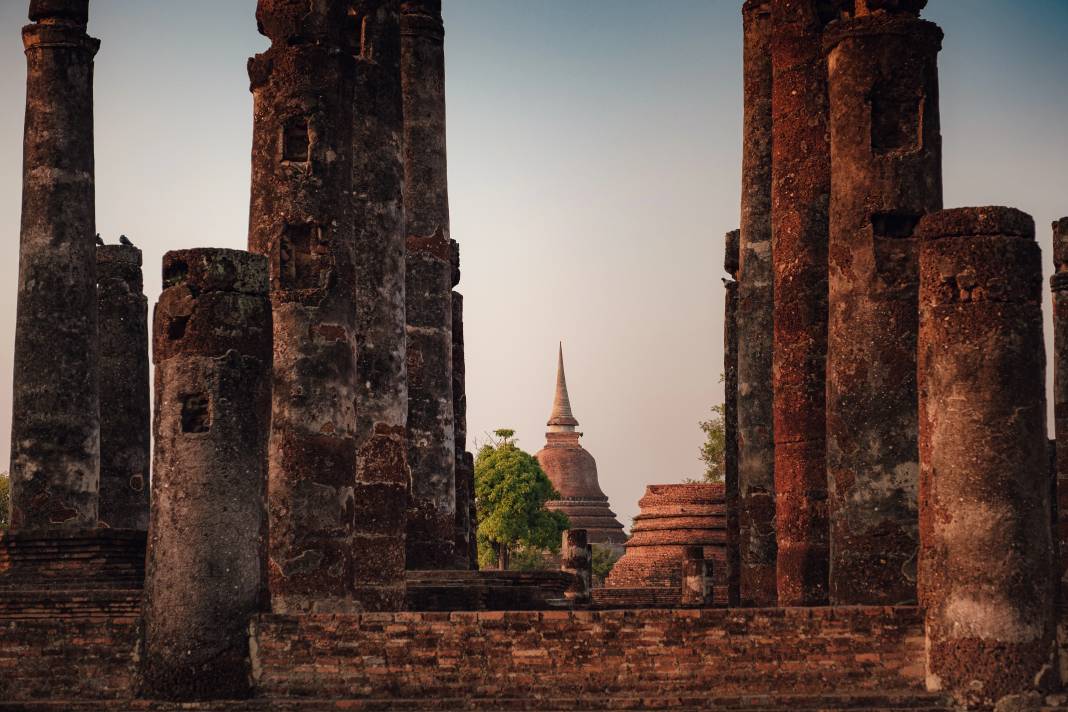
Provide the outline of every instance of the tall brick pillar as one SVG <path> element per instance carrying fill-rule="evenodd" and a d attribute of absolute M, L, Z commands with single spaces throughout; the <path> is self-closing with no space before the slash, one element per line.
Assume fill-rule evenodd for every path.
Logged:
<path fill-rule="evenodd" d="M 147 299 L 143 292 L 142 253 L 137 247 L 117 244 L 96 247 L 99 336 L 100 449 L 99 520 L 102 525 L 115 529 L 147 530 L 149 505 L 150 412 L 147 313 Z"/>
<path fill-rule="evenodd" d="M 739 230 L 726 232 L 724 270 L 730 275 L 730 279 L 724 279 L 725 297 L 724 338 L 724 362 L 723 371 L 725 395 L 723 416 L 724 422 L 724 486 L 726 517 L 726 533 L 727 587 L 728 605 L 737 606 L 739 601 L 740 560 L 739 553 L 739 444 L 738 421 L 739 393 L 738 365 L 739 341 L 739 284 L 737 280 L 739 264 Z"/>
<path fill-rule="evenodd" d="M 473 518 L 475 493 L 474 488 L 474 473 L 466 447 L 466 374 L 463 327 L 463 295 L 454 290 L 451 295 L 452 311 L 452 377 L 454 418 L 456 498 L 456 555 L 465 559 L 468 568 L 477 568 L 477 556 L 472 558 L 470 554 L 476 550 L 475 542 L 477 522 Z M 454 250 L 454 286 L 459 280 L 459 259 L 458 250 Z"/>
<path fill-rule="evenodd" d="M 1060 559 L 1054 567 L 1061 591 L 1062 601 L 1068 585 L 1068 216 L 1052 223 L 1054 270 L 1050 283 L 1053 307 L 1054 367 L 1054 400 L 1056 451 L 1056 509 L 1058 518 L 1055 537 Z"/>
<path fill-rule="evenodd" d="M 93 103 L 93 64 L 100 42 L 87 34 L 88 0 L 31 0 L 29 16 L 34 23 L 22 28 L 27 67 L 21 231 L 15 344 L 11 457 L 11 529 L 16 530 L 80 529 L 96 527 L 98 516 L 99 459 L 98 346 L 96 287 Z"/>
<path fill-rule="evenodd" d="M 266 258 L 240 251 L 217 249 L 195 249 L 167 252 L 163 262 L 163 290 L 154 315 L 155 410 L 151 521 L 147 555 L 140 690 L 143 697 L 166 699 L 224 699 L 249 695 L 249 627 L 250 617 L 266 604 L 266 459 L 270 418 L 271 322 Z"/>
<path fill-rule="evenodd" d="M 773 606 L 776 602 L 776 565 L 772 364 L 774 300 L 771 225 L 772 151 L 772 70 L 770 52 L 770 0 L 747 0 L 743 7 L 743 152 L 738 303 L 738 428 L 739 604 L 746 606 Z"/>
<path fill-rule="evenodd" d="M 361 0 L 352 4 L 359 40 L 355 48 L 355 77 L 352 146 L 352 200 L 355 235 L 357 336 L 356 428 L 357 466 L 353 563 L 356 598 L 364 610 L 397 610 L 404 606 L 405 533 L 409 482 L 406 429 L 408 392 L 405 358 L 405 244 L 403 204 L 403 121 L 400 70 L 399 0 Z"/>
<path fill-rule="evenodd" d="M 271 39 L 270 49 L 248 61 L 254 110 L 249 250 L 269 258 L 274 337 L 274 362 L 272 424 L 269 451 L 270 589 L 275 612 L 360 610 L 355 594 L 354 558 L 360 554 L 356 536 L 357 338 L 354 229 L 352 205 L 353 57 L 346 0 L 259 0 L 256 17 L 261 32 Z"/>
<path fill-rule="evenodd" d="M 826 32 L 832 173 L 830 203 L 827 374 L 827 462 L 830 520 L 830 601 L 834 605 L 915 603 L 916 596 L 918 453 L 916 370 L 918 247 L 912 232 L 921 216 L 942 208 L 941 141 L 939 122 L 937 59 L 943 32 L 935 25 L 917 18 L 915 1 L 905 10 L 892 9 L 836 22 Z"/>
<path fill-rule="evenodd" d="M 771 15 L 772 107 L 772 131 L 771 246 L 774 280 L 773 375 L 774 480 L 777 544 L 776 567 L 778 603 L 783 606 L 816 605 L 827 603 L 828 553 L 827 479 L 825 449 L 825 366 L 827 335 L 827 254 L 830 177 L 826 67 L 821 48 L 822 29 L 827 19 L 818 13 L 819 0 L 770 0 Z"/>
<path fill-rule="evenodd" d="M 446 155 L 443 27 L 440 0 L 405 0 L 402 4 L 402 77 L 404 116 L 404 196 L 407 256 L 406 273 L 409 462 L 411 467 L 411 486 L 407 532 L 407 568 L 412 569 L 467 568 L 466 557 L 455 552 L 456 489 L 455 484 L 455 443 L 452 383 L 452 315 L 451 298 L 452 278 Z"/>
<path fill-rule="evenodd" d="M 1008 207 L 950 209 L 924 217 L 917 228 L 920 247 L 919 422 L 920 442 L 920 603 L 926 608 L 928 688 L 949 692 L 962 704 L 990 708 L 1001 698 L 1056 682 L 1055 669 L 1043 669 L 1053 662 L 1054 612 L 1046 424 L 1045 355 L 1043 342 L 1041 257 L 1031 217 Z"/>

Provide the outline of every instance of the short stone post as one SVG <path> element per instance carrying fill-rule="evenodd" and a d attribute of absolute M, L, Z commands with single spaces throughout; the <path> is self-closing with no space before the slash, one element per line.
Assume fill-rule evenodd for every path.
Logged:
<path fill-rule="evenodd" d="M 163 264 L 164 289 L 155 309 L 153 351 L 155 370 L 154 465 L 144 604 L 140 692 L 143 697 L 166 699 L 222 699 L 248 696 L 250 679 L 248 637 L 249 618 L 266 604 L 266 566 L 267 544 L 266 484 L 272 350 L 267 258 L 239 251 L 216 249 L 195 249 L 167 252 Z"/>
<path fill-rule="evenodd" d="M 571 529 L 563 531 L 561 550 L 561 571 L 573 575 L 574 579 L 565 592 L 565 597 L 573 603 L 580 604 L 589 602 L 592 583 L 592 550 L 588 543 L 587 529 Z"/>
<path fill-rule="evenodd" d="M 712 604 L 714 595 L 713 582 L 713 562 L 705 558 L 703 548 L 699 546 L 686 547 L 682 567 L 680 605 L 691 607 L 704 607 Z"/>
<path fill-rule="evenodd" d="M 27 67 L 21 229 L 13 372 L 11 450 L 11 530 L 94 529 L 98 521 L 99 461 L 98 344 L 96 295 L 93 76 L 94 58 L 101 42 L 87 34 L 88 0 L 31 0 L 29 16 L 33 23 L 22 29 Z"/>
<path fill-rule="evenodd" d="M 100 525 L 116 529 L 146 530 L 148 525 L 149 503 L 150 413 L 147 299 L 143 293 L 142 252 L 134 246 L 114 244 L 96 247 L 99 336 L 100 429 L 100 463 L 99 515 Z"/>
<path fill-rule="evenodd" d="M 950 692 L 960 704 L 987 708 L 1004 697 L 1046 687 L 1057 680 L 1053 664 L 1054 620 L 1043 341 L 1041 258 L 1030 216 L 1008 207 L 946 209 L 920 221 L 920 323 L 918 360 L 920 457 L 920 602 L 926 609 L 928 689 Z"/>

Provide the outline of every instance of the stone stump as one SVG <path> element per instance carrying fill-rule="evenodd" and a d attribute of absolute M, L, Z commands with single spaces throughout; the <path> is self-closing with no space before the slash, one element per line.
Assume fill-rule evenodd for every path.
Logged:
<path fill-rule="evenodd" d="M 920 602 L 926 609 L 928 689 L 948 692 L 962 705 L 989 707 L 1002 698 L 1055 684 L 1053 663 L 1054 617 L 1046 424 L 1045 357 L 1043 342 L 1041 257 L 1030 216 L 1008 207 L 948 209 L 925 217 L 916 229 L 920 247 L 919 423 L 920 443 Z"/>
<path fill-rule="evenodd" d="M 222 699 L 250 695 L 248 628 L 251 616 L 266 605 L 267 516 L 266 511 L 267 447 L 270 417 L 271 319 L 266 258 L 239 251 L 218 249 L 193 249 L 167 252 L 163 265 L 164 289 L 155 310 L 153 337 L 155 372 L 154 458 L 151 511 L 146 571 L 140 685 L 140 696 L 163 699 Z"/>
<path fill-rule="evenodd" d="M 565 597 L 573 603 L 582 604 L 589 602 L 592 583 L 592 550 L 587 541 L 587 532 L 583 529 L 570 529 L 563 531 L 561 549 L 561 571 L 573 575 L 574 579 L 565 592 Z"/>
<path fill-rule="evenodd" d="M 680 605 L 686 607 L 703 607 L 713 604 L 713 562 L 705 557 L 702 547 L 687 547 L 682 564 L 682 578 L 680 596 Z"/>

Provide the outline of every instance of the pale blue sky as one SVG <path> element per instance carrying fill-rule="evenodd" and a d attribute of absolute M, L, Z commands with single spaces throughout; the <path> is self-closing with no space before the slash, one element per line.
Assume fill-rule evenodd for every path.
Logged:
<path fill-rule="evenodd" d="M 500 425 L 516 428 L 522 447 L 540 449 L 553 393 L 556 341 L 563 338 L 572 402 L 614 508 L 628 526 L 645 485 L 698 476 L 699 421 L 721 397 L 722 233 L 737 226 L 741 132 L 740 0 L 445 0 L 450 187 L 453 235 L 462 245 L 471 439 Z M 96 83 L 98 229 L 109 242 L 126 232 L 144 249 L 149 302 L 158 296 L 160 257 L 169 248 L 208 246 L 246 246 L 251 125 L 246 59 L 266 45 L 255 29 L 254 0 L 91 0 L 91 33 L 102 40 Z M 1068 0 L 932 0 L 925 16 L 940 24 L 948 35 L 940 58 L 946 206 L 1004 203 L 1034 214 L 1048 261 L 1050 220 L 1068 214 Z M 0 396 L 0 462 L 6 463 L 10 422 L 10 373 L 18 245 L 25 62 L 18 28 L 25 23 L 26 0 L 0 2 L 0 152 Z"/>

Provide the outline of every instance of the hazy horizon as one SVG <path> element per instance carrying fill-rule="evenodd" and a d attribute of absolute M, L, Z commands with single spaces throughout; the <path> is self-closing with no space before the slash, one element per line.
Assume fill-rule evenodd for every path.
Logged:
<path fill-rule="evenodd" d="M 598 461 L 601 486 L 628 529 L 645 485 L 701 477 L 699 422 L 722 397 L 722 235 L 738 225 L 741 152 L 741 0 L 603 0 L 569 1 L 445 0 L 447 117 L 452 235 L 461 245 L 465 316 L 469 449 L 497 427 L 514 428 L 522 448 L 535 453 L 542 445 L 554 389 L 557 342 L 562 339 L 570 396 L 586 447 Z M 160 294 L 160 258 L 165 250 L 196 246 L 246 247 L 252 118 L 245 60 L 268 45 L 256 31 L 255 0 L 185 0 L 182 4 L 122 0 L 92 0 L 89 32 L 103 41 L 96 65 L 97 229 L 109 243 L 125 232 L 144 250 L 146 292 L 151 306 Z M 1047 277 L 1051 270 L 1050 221 L 1067 214 L 1068 94 L 1063 77 L 1068 66 L 1068 1 L 932 0 L 923 14 L 947 33 L 939 60 L 946 207 L 994 204 L 1015 206 L 1035 216 Z M 7 467 L 10 429 L 12 351 L 17 277 L 25 68 L 19 29 L 26 23 L 26 0 L 0 2 L 0 98 L 0 275 L 6 288 L 0 292 L 0 470 Z"/>

